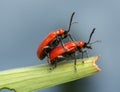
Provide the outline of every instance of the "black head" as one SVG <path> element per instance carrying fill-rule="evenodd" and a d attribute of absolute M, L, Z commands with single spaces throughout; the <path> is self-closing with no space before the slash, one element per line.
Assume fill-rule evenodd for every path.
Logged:
<path fill-rule="evenodd" d="M 86 43 L 85 43 L 83 47 L 84 48 L 92 49 L 91 45 Z"/>
<path fill-rule="evenodd" d="M 94 27 L 89 37 L 89 39 L 87 43 L 86 41 L 83 47 L 84 48 L 92 49 L 91 44 L 90 42 L 93 34 L 95 30 L 95 28 Z"/>

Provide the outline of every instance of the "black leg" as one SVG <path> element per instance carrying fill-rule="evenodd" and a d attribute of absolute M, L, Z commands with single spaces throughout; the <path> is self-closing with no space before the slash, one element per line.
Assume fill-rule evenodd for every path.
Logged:
<path fill-rule="evenodd" d="M 65 47 L 62 39 L 62 36 L 60 36 L 60 40 L 61 44 L 64 49 L 64 50 L 68 51 L 68 48 Z"/>
<path fill-rule="evenodd" d="M 76 65 L 77 58 L 76 55 L 76 50 L 74 53 L 74 59 L 75 57 L 74 64 L 74 70 L 76 71 L 77 70 Z"/>
<path fill-rule="evenodd" d="M 47 56 L 47 62 L 50 67 L 49 70 L 52 70 L 53 68 L 49 57 L 49 53 L 45 52 L 47 51 L 45 49 L 44 52 Z"/>
<path fill-rule="evenodd" d="M 49 52 L 48 54 L 46 50 L 43 50 L 43 53 L 45 53 L 47 57 L 47 59 L 48 65 L 50 63 L 49 54 Z"/>
<path fill-rule="evenodd" d="M 88 58 L 89 57 L 88 54 L 87 50 L 85 50 L 84 53 L 86 53 L 86 57 Z"/>
<path fill-rule="evenodd" d="M 84 51 L 80 51 L 82 52 L 82 63 L 84 63 L 83 56 L 84 58 Z"/>
<path fill-rule="evenodd" d="M 55 69 L 57 66 L 57 60 L 55 60 L 54 67 Z"/>
<path fill-rule="evenodd" d="M 47 56 L 47 60 L 48 64 L 50 64 L 50 60 L 49 56 Z"/>
<path fill-rule="evenodd" d="M 81 55 L 82 63 L 84 63 L 83 59 L 84 55 L 84 51 L 78 47 L 77 50 L 81 53 L 82 57 Z"/>
<path fill-rule="evenodd" d="M 53 67 L 53 69 L 57 67 L 57 59 L 54 59 L 51 64 Z"/>
<path fill-rule="evenodd" d="M 85 51 L 81 51 L 82 53 L 82 60 L 84 57 L 84 53 L 86 53 L 86 57 L 88 58 L 88 54 L 86 49 Z M 84 61 L 81 62 L 84 63 Z"/>
<path fill-rule="evenodd" d="M 47 61 L 49 66 L 50 66 L 49 70 L 53 70 L 53 69 L 49 56 L 48 52 L 47 55 Z"/>
<path fill-rule="evenodd" d="M 73 40 L 74 42 L 76 41 L 72 38 L 71 34 L 68 34 L 68 35 L 72 42 Z"/>
<path fill-rule="evenodd" d="M 56 59 L 52 60 L 54 61 L 51 61 L 50 65 L 49 63 L 50 67 L 49 70 L 53 70 L 55 67 L 56 69 L 57 63 Z"/>

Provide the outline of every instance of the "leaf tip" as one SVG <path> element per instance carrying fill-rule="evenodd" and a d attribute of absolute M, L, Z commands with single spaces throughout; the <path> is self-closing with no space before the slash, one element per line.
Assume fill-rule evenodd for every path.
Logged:
<path fill-rule="evenodd" d="M 98 60 L 99 56 L 100 55 L 95 55 L 97 56 L 94 56 L 92 63 L 93 66 L 95 67 L 97 72 L 99 72 L 101 69 L 97 66 L 96 61 Z"/>

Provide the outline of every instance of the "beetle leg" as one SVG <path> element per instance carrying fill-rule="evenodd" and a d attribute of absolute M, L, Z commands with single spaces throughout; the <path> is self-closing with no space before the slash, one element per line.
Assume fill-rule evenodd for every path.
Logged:
<path fill-rule="evenodd" d="M 86 57 L 88 58 L 89 57 L 88 54 L 87 50 L 85 50 L 84 53 L 86 53 Z"/>
<path fill-rule="evenodd" d="M 43 51 L 46 55 L 49 59 L 48 51 L 51 49 L 50 46 L 45 46 Z"/>
<path fill-rule="evenodd" d="M 54 70 L 55 67 L 56 69 L 57 63 L 57 59 L 54 59 L 51 63 L 51 64 Z"/>
<path fill-rule="evenodd" d="M 50 63 L 50 59 L 48 54 L 47 56 L 47 61 L 49 65 Z"/>
<path fill-rule="evenodd" d="M 81 51 L 82 53 L 82 60 L 84 57 L 84 53 L 86 53 L 86 57 L 88 58 L 88 54 L 86 49 L 85 51 Z M 84 60 L 81 62 L 84 63 Z"/>
<path fill-rule="evenodd" d="M 52 70 L 57 67 L 57 60 L 55 59 L 51 61 L 49 61 L 50 63 L 50 68 L 48 69 Z"/>
<path fill-rule="evenodd" d="M 81 49 L 77 49 L 79 50 L 80 53 L 81 51 L 82 57 L 81 55 L 82 61 L 83 64 L 84 62 L 83 57 L 84 59 L 84 52 L 86 52 Z"/>
<path fill-rule="evenodd" d="M 82 64 L 83 62 L 84 64 L 83 57 L 84 52 L 81 48 L 77 47 L 78 51 L 81 52 L 82 56 L 81 55 L 82 60 Z"/>
<path fill-rule="evenodd" d="M 57 66 L 57 60 L 55 60 L 54 67 L 55 69 Z"/>
<path fill-rule="evenodd" d="M 51 61 L 50 60 L 48 52 L 47 54 L 47 61 L 50 67 L 49 70 L 53 70 L 54 68 L 52 65 Z"/>
<path fill-rule="evenodd" d="M 50 64 L 50 60 L 48 52 L 47 54 L 47 60 L 48 64 Z"/>
<path fill-rule="evenodd" d="M 65 47 L 62 39 L 62 36 L 60 36 L 60 40 L 61 44 L 64 49 L 64 50 L 68 51 L 68 48 Z"/>
<path fill-rule="evenodd" d="M 74 53 L 75 62 L 74 60 L 74 70 L 76 71 L 77 70 L 76 65 L 77 58 L 76 55 L 76 50 Z"/>
<path fill-rule="evenodd" d="M 83 61 L 84 55 L 84 51 L 81 51 L 82 55 L 82 63 L 84 63 L 84 59 Z"/>
<path fill-rule="evenodd" d="M 68 35 L 71 40 L 71 41 L 75 42 L 76 41 L 72 38 L 71 34 L 68 34 Z"/>
<path fill-rule="evenodd" d="M 81 55 L 82 61 L 82 63 L 84 63 L 84 59 L 83 61 L 84 56 L 84 52 L 87 52 L 82 50 L 83 49 L 78 48 L 79 52 L 81 52 L 82 56 Z"/>
<path fill-rule="evenodd" d="M 47 61 L 49 65 L 50 63 L 49 53 L 48 53 L 45 51 L 47 50 L 43 50 L 47 57 Z M 46 47 L 47 47 L 47 46 L 46 45 Z"/>

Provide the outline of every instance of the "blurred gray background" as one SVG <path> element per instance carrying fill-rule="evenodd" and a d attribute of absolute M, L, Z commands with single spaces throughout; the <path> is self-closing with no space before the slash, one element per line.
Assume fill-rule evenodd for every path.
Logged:
<path fill-rule="evenodd" d="M 97 64 L 101 67 L 102 71 L 92 76 L 81 79 L 71 82 L 44 89 L 35 91 L 36 92 L 120 92 L 120 63 L 119 59 L 120 45 L 120 0 L 0 0 L 0 70 L 3 70 L 27 66 L 36 65 L 47 60 L 40 61 L 36 56 L 36 49 L 40 41 L 51 31 L 61 27 L 67 30 L 68 26 L 70 17 L 73 11 L 77 12 L 76 13 L 73 20 L 80 23 L 72 25 L 71 34 L 78 40 L 87 41 L 90 33 L 95 26 L 96 30 L 93 36 L 92 41 L 98 40 L 102 40 L 101 44 L 100 42 L 93 45 L 93 50 L 89 50 L 89 55 L 92 56 L 100 53 L 100 57 Z"/>

